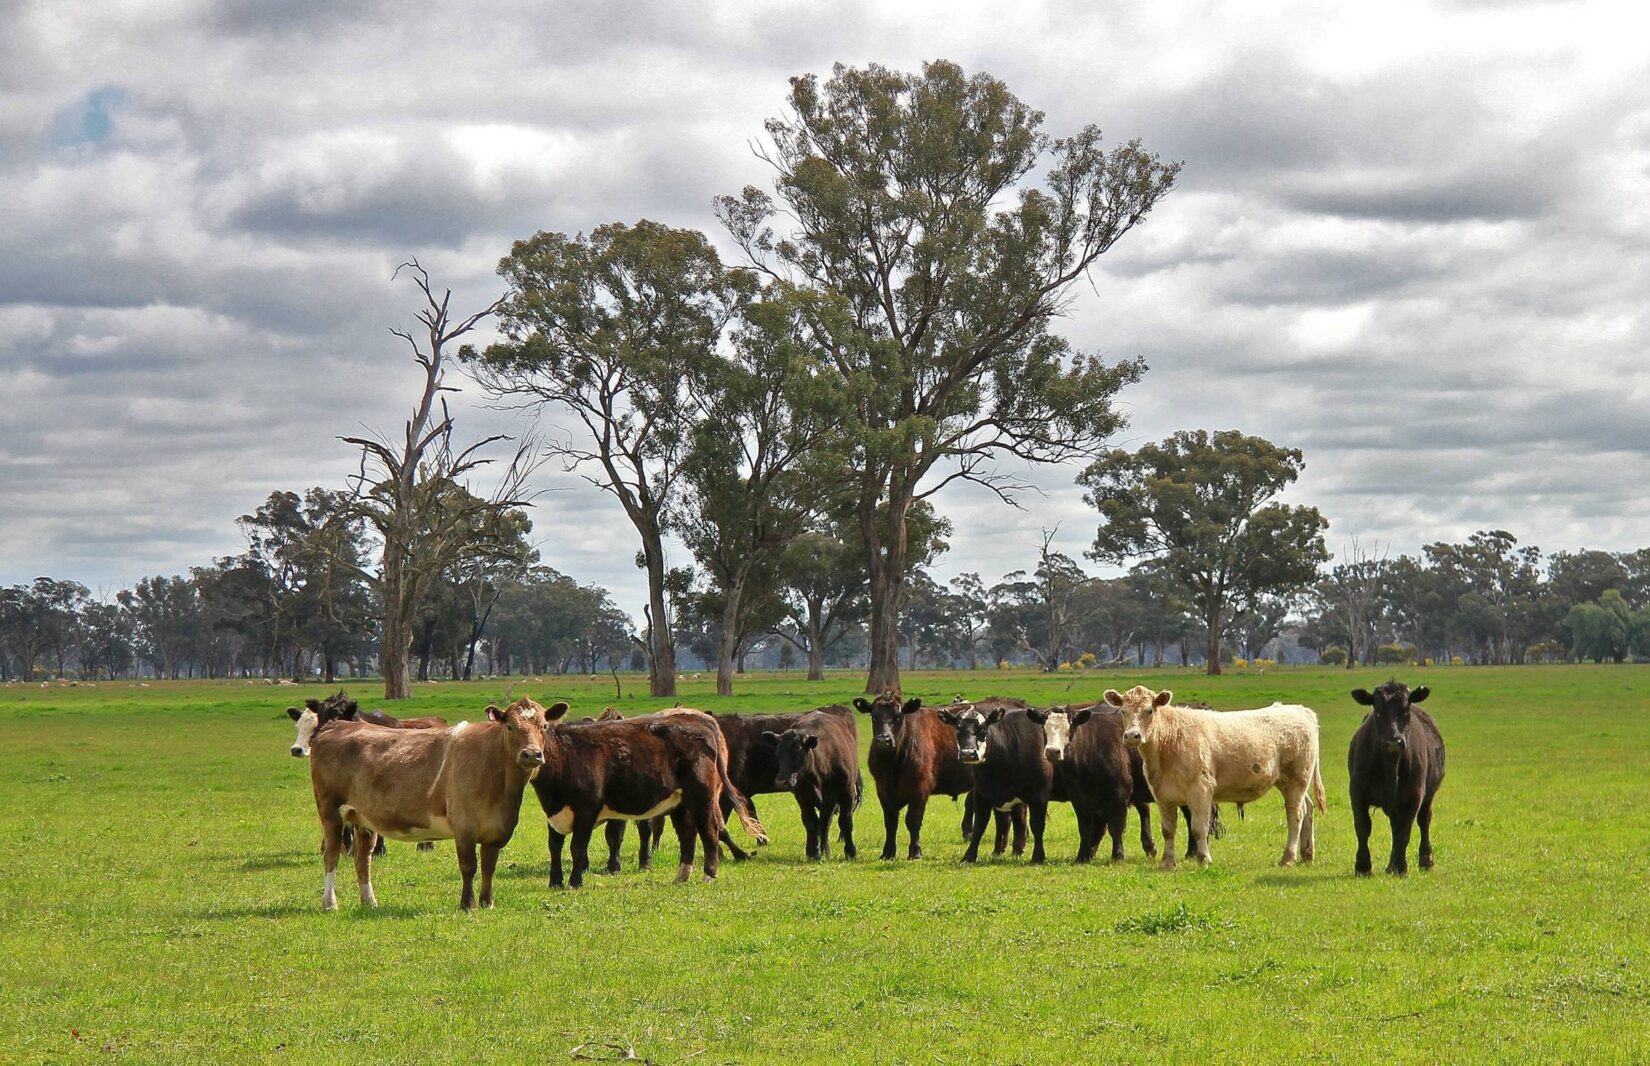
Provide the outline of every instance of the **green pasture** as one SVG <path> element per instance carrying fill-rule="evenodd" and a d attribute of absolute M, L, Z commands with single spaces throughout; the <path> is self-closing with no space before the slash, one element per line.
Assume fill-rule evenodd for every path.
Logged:
<path fill-rule="evenodd" d="M 1284 818 L 1275 795 L 1228 819 L 1211 868 L 1160 873 L 1131 838 L 1125 864 L 1075 867 L 1076 826 L 1068 806 L 1051 812 L 1049 865 L 1007 859 L 960 867 L 959 809 L 944 797 L 930 804 L 923 861 L 880 862 L 881 816 L 870 781 L 858 821 L 859 862 L 806 863 L 799 819 L 788 795 L 758 801 L 774 842 L 743 866 L 725 862 L 719 881 L 675 886 L 672 833 L 655 870 L 638 875 L 629 838 L 625 873 L 554 895 L 547 888 L 543 823 L 530 790 L 521 829 L 502 857 L 495 910 L 462 915 L 452 845 L 425 854 L 394 843 L 374 871 L 380 909 L 364 912 L 342 867 L 339 914 L 320 912 L 321 866 L 306 763 L 291 758 L 286 704 L 324 689 L 217 682 L 0 687 L 0 1061 L 563 1062 L 633 1053 L 652 1063 L 949 1062 L 1646 1061 L 1650 1048 L 1650 671 L 1636 666 L 1409 669 L 1402 679 L 1429 684 L 1450 757 L 1434 820 L 1436 870 L 1355 880 L 1344 752 L 1361 713 L 1346 690 L 1384 680 L 1387 672 L 1291 668 L 1213 678 L 1174 670 L 1047 676 L 1013 672 L 908 674 L 907 695 L 1084 699 L 1141 682 L 1228 710 L 1282 699 L 1315 707 L 1322 720 L 1329 813 L 1320 819 L 1316 865 L 1280 871 Z M 717 700 L 710 677 L 684 685 L 684 701 L 718 712 L 802 709 L 849 698 L 860 688 L 857 674 L 809 684 L 795 674 L 741 678 L 738 698 Z M 420 684 L 407 712 L 475 718 L 503 682 Z M 581 714 L 613 702 L 612 679 L 544 678 L 515 685 L 544 702 L 567 698 Z M 662 702 L 627 696 L 620 706 L 640 713 Z M 1387 831 L 1377 818 L 1376 868 L 1383 866 Z M 370 707 L 374 685 L 350 686 Z"/>

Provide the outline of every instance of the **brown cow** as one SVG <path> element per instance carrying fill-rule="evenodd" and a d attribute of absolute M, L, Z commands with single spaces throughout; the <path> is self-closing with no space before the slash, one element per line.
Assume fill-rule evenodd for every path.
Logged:
<path fill-rule="evenodd" d="M 492 906 L 492 879 L 499 851 L 509 840 L 518 821 L 523 790 L 544 763 L 549 721 L 566 713 L 567 704 L 558 702 L 549 711 L 525 697 L 503 710 L 489 705 L 485 723 L 462 722 L 450 729 L 390 729 L 366 723 L 336 722 L 315 736 L 310 760 L 313 792 L 324 835 L 324 910 L 336 909 L 334 878 L 345 824 L 353 825 L 363 840 L 354 852 L 361 903 L 377 906 L 371 882 L 371 845 L 378 834 L 403 841 L 455 840 L 462 879 L 461 908 L 469 912 L 476 904 L 473 882 L 480 844 L 481 907 Z"/>
<path fill-rule="evenodd" d="M 358 703 L 342 690 L 324 700 L 306 698 L 304 710 L 288 706 L 287 715 L 296 723 L 297 733 L 289 754 L 297 758 L 307 757 L 314 734 L 321 728 L 334 721 L 363 721 L 394 728 L 445 728 L 448 724 L 445 718 L 432 716 L 398 719 L 378 710 L 360 712 Z"/>
<path fill-rule="evenodd" d="M 652 854 L 661 839 L 666 816 L 661 815 L 650 820 L 639 820 L 635 822 L 638 840 L 638 870 L 650 869 Z M 619 873 L 622 868 L 620 855 L 627 824 L 624 820 L 616 819 L 606 823 L 605 834 L 609 850 L 606 873 Z M 608 706 L 596 719 L 587 720 L 601 722 L 624 720 L 624 714 Z"/>
<path fill-rule="evenodd" d="M 920 835 L 928 799 L 936 793 L 955 797 L 973 790 L 973 771 L 959 760 L 955 728 L 942 722 L 934 709 L 924 707 L 920 698 L 903 701 L 899 693 L 889 690 L 870 702 L 861 697 L 853 700 L 855 707 L 872 718 L 872 737 L 868 763 L 884 815 L 885 841 L 881 859 L 894 859 L 900 809 L 906 808 L 906 825 L 909 836 L 908 859 L 921 859 Z M 1012 815 L 1016 856 L 1023 852 L 1025 837 L 1025 810 L 1018 806 Z M 1003 853 L 1010 816 L 996 811 L 997 832 L 994 853 Z M 974 819 L 987 816 L 984 810 L 977 811 L 971 799 L 965 809 L 962 827 L 965 838 L 971 837 Z M 975 705 L 989 710 L 999 706 L 1024 707 L 1022 701 L 986 700 Z"/>
<path fill-rule="evenodd" d="M 719 861 L 717 841 L 724 828 L 719 800 L 728 784 L 720 730 L 709 714 L 679 707 L 658 715 L 613 721 L 555 725 L 546 732 L 545 766 L 532 782 L 550 827 L 551 888 L 561 888 L 561 841 L 572 836 L 573 866 L 568 885 L 580 888 L 588 862 L 588 841 L 596 825 L 613 819 L 646 820 L 668 813 L 676 830 L 680 849 L 679 883 L 691 875 L 696 839 L 705 847 L 704 872 L 707 880 L 715 879 Z M 736 792 L 735 807 L 759 835 L 761 830 Z"/>

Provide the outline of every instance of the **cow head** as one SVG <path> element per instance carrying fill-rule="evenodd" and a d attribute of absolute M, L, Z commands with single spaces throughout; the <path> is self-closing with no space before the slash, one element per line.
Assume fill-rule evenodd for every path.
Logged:
<path fill-rule="evenodd" d="M 1122 712 L 1124 740 L 1130 747 L 1138 747 L 1152 739 L 1154 720 L 1157 710 L 1170 705 L 1173 697 L 1171 689 L 1155 692 L 1144 686 L 1136 686 L 1124 694 L 1108 689 L 1104 695 L 1105 702 Z"/>
<path fill-rule="evenodd" d="M 535 771 L 544 764 L 550 723 L 565 716 L 569 706 L 564 702 L 557 702 L 547 709 L 527 697 L 523 697 L 502 710 L 495 705 L 489 705 L 486 709 L 488 720 L 505 726 L 502 732 L 504 746 L 515 763 L 524 770 Z"/>
<path fill-rule="evenodd" d="M 1027 714 L 1031 721 L 1044 727 L 1045 755 L 1052 763 L 1064 760 L 1073 729 L 1089 719 L 1093 710 L 1087 707 L 1074 711 L 1068 706 L 1057 706 L 1042 710 L 1028 707 Z"/>
<path fill-rule="evenodd" d="M 1354 690 L 1351 694 L 1355 702 L 1372 708 L 1370 717 L 1377 741 L 1389 755 L 1396 755 L 1405 749 L 1411 704 L 1423 702 L 1430 694 L 1430 689 L 1423 685 L 1411 691 L 1405 684 L 1392 680 L 1376 688 L 1374 692 L 1362 689 Z"/>
<path fill-rule="evenodd" d="M 988 728 L 1003 718 L 1006 708 L 999 707 L 987 712 L 981 712 L 970 704 L 963 704 L 959 707 L 938 711 L 941 720 L 956 729 L 959 758 L 962 763 L 969 765 L 977 765 L 986 761 L 988 754 Z"/>
<path fill-rule="evenodd" d="M 772 753 L 776 764 L 775 787 L 786 790 L 796 788 L 805 769 L 811 752 L 817 748 L 819 736 L 792 729 L 783 732 L 763 731 L 757 742 Z"/>
<path fill-rule="evenodd" d="M 905 716 L 912 714 L 921 709 L 923 703 L 919 697 L 902 702 L 898 692 L 889 689 L 872 701 L 868 701 L 862 697 L 855 698 L 853 702 L 858 711 L 872 716 L 872 735 L 871 744 L 873 748 L 892 749 L 896 743 L 901 724 Z"/>
<path fill-rule="evenodd" d="M 293 707 L 287 708 L 287 714 L 297 725 L 297 734 L 289 752 L 294 758 L 308 757 L 314 735 L 322 727 L 336 720 L 355 720 L 359 710 L 357 702 L 348 698 L 345 692 L 341 691 L 325 700 L 311 698 L 304 701 L 304 709 Z"/>

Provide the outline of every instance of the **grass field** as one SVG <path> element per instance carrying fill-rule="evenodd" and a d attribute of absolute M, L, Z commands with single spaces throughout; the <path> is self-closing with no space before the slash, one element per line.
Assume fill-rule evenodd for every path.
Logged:
<path fill-rule="evenodd" d="M 907 675 L 906 694 L 1086 698 L 1142 681 L 1227 710 L 1283 699 L 1313 705 L 1322 717 L 1327 799 L 1314 867 L 1278 870 L 1285 829 L 1275 793 L 1213 844 L 1214 866 L 1160 874 L 1131 839 L 1125 864 L 1075 867 L 1076 826 L 1068 806 L 1051 811 L 1051 864 L 1034 869 L 1013 858 L 960 867 L 959 811 L 943 798 L 930 805 L 922 862 L 880 862 L 881 818 L 870 782 L 859 818 L 860 861 L 807 864 L 794 802 L 776 795 L 761 804 L 774 843 L 712 884 L 673 885 L 672 834 L 654 871 L 637 875 L 627 838 L 627 871 L 568 894 L 548 891 L 542 820 L 530 789 L 521 829 L 501 858 L 496 910 L 461 915 L 452 845 L 425 854 L 396 844 L 374 869 L 380 909 L 362 912 L 344 889 L 339 914 L 320 912 L 319 834 L 304 764 L 286 754 L 293 732 L 282 708 L 322 687 L 249 687 L 240 682 L 0 688 L 0 1060 L 10 1061 L 567 1061 L 625 1046 L 654 1063 L 1210 1061 L 1642 1061 L 1650 1057 L 1650 789 L 1650 675 L 1641 666 L 1416 669 L 1401 676 L 1428 683 L 1450 758 L 1434 821 L 1436 871 L 1355 880 L 1344 751 L 1361 714 L 1346 690 L 1386 679 L 1372 671 L 1288 669 L 1218 678 L 1168 671 L 1069 678 L 1013 673 Z M 852 696 L 859 679 L 743 678 L 738 698 L 716 700 L 709 679 L 685 686 L 686 700 L 715 711 L 800 710 Z M 475 717 L 501 684 L 418 685 L 415 712 Z M 611 701 L 611 683 L 548 678 L 526 691 L 590 713 Z M 1380 818 L 1372 845 L 1379 871 L 1388 839 Z M 627 712 L 660 703 L 627 698 Z"/>

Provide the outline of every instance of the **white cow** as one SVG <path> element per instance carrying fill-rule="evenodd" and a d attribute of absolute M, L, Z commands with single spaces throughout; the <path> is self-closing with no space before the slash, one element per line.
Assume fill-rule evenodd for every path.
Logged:
<path fill-rule="evenodd" d="M 1160 868 L 1174 869 L 1178 807 L 1190 809 L 1192 850 L 1203 866 L 1211 861 L 1208 849 L 1210 812 L 1216 802 L 1253 803 L 1275 787 L 1284 796 L 1289 833 L 1280 865 L 1289 867 L 1298 859 L 1311 862 L 1314 854 L 1314 807 L 1324 810 L 1317 714 L 1305 706 L 1277 704 L 1258 710 L 1220 712 L 1172 706 L 1172 692 L 1137 686 L 1124 694 L 1108 689 L 1104 700 L 1122 711 L 1125 743 L 1139 750 L 1149 784 L 1158 803 L 1164 843 Z"/>

